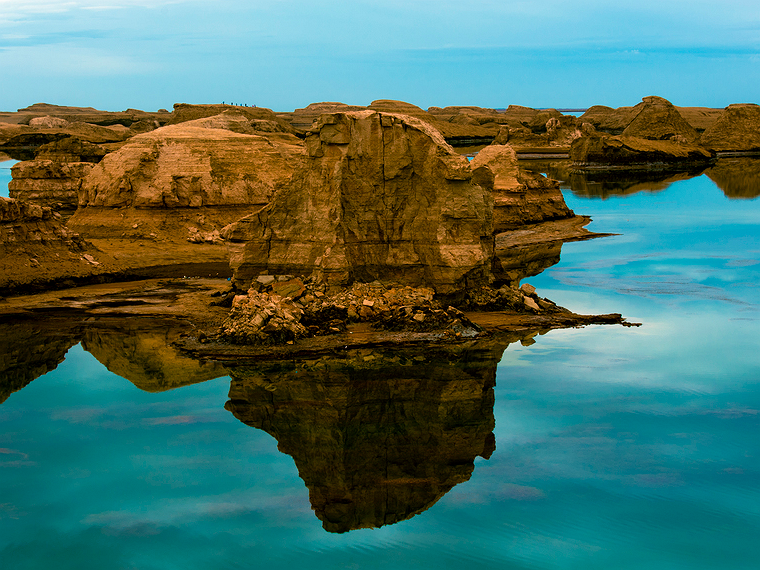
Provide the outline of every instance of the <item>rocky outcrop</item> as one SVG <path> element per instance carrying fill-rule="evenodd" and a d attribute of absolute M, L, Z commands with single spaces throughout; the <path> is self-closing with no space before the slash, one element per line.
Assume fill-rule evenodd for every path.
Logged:
<path fill-rule="evenodd" d="M 289 182 L 293 172 L 304 159 L 305 152 L 301 141 L 292 135 L 279 132 L 260 132 L 247 116 L 236 112 L 226 112 L 222 114 L 165 127 L 133 137 L 125 146 L 105 157 L 84 180 L 79 196 L 80 209 L 68 223 L 88 237 L 109 237 L 132 234 L 137 222 L 129 213 L 135 210 L 151 210 L 155 215 L 146 214 L 146 229 L 160 238 L 187 240 L 193 233 L 193 229 L 210 232 L 246 215 L 268 203 L 275 192 Z M 191 210 L 193 219 L 202 214 L 208 224 L 193 220 L 179 227 L 175 222 L 183 216 L 178 211 Z M 165 222 L 154 218 L 162 212 Z"/>
<path fill-rule="evenodd" d="M 515 151 L 508 145 L 498 145 L 492 144 L 479 152 L 471 162 L 474 180 L 492 193 L 494 198 L 493 221 L 494 232 L 498 233 L 541 222 L 571 217 L 575 214 L 565 204 L 558 182 L 520 168 Z"/>
<path fill-rule="evenodd" d="M 685 121 L 678 111 L 670 102 L 663 98 L 654 96 L 643 97 L 643 101 L 632 109 L 632 119 L 623 131 L 621 136 L 628 137 L 635 137 L 652 140 L 665 141 L 670 141 L 683 144 L 695 144 L 699 137 L 697 131 Z"/>
<path fill-rule="evenodd" d="M 10 197 L 31 202 L 56 209 L 76 209 L 78 202 L 78 195 L 83 179 L 97 163 L 105 156 L 106 152 L 102 147 L 74 137 L 67 137 L 41 146 L 36 153 L 35 160 L 20 162 L 13 167 L 12 172 L 13 180 L 8 184 Z"/>
<path fill-rule="evenodd" d="M 490 266 L 493 253 L 492 222 L 493 199 L 488 191 L 473 182 L 469 163 L 446 143 L 440 133 L 424 122 L 408 116 L 370 111 L 324 115 L 307 137 L 308 159 L 268 206 L 224 229 L 223 236 L 231 242 L 231 262 L 235 283 L 244 291 L 259 274 L 316 275 L 331 287 L 341 287 L 356 281 L 370 282 L 379 279 L 412 286 L 431 286 L 440 294 L 451 294 L 490 280 Z"/>
<path fill-rule="evenodd" d="M 760 154 L 760 106 L 756 104 L 736 104 L 727 106 L 712 126 L 705 130 L 700 139 L 701 144 L 709 149 L 720 152 L 732 152 Z"/>
<path fill-rule="evenodd" d="M 338 102 L 320 102 L 309 104 L 307 107 L 298 109 L 287 115 L 293 127 L 301 131 L 306 132 L 310 130 L 314 122 L 323 114 L 343 113 L 364 110 L 367 108 L 363 106 L 349 105 Z"/>
<path fill-rule="evenodd" d="M 215 105 L 211 104 L 201 105 L 185 104 L 174 104 L 174 109 L 167 124 L 173 125 L 221 115 L 228 117 L 244 117 L 246 121 L 239 120 L 232 122 L 227 121 L 226 125 L 219 127 L 249 134 L 256 132 L 265 132 L 296 133 L 295 129 L 289 124 L 281 119 L 271 110 L 266 108 L 229 105 Z"/>
<path fill-rule="evenodd" d="M 714 160 L 714 154 L 700 146 L 668 140 L 651 140 L 637 137 L 623 136 L 597 136 L 583 136 L 573 142 L 570 149 L 570 157 L 575 168 L 582 169 L 601 167 L 664 169 L 683 169 L 698 164 L 706 165 Z"/>
<path fill-rule="evenodd" d="M 74 284 L 77 280 L 87 278 L 111 268 L 112 258 L 99 252 L 60 222 L 60 215 L 49 208 L 17 200 L 0 197 L 0 292 L 26 292 L 67 283 Z"/>
<path fill-rule="evenodd" d="M 232 368 L 229 400 L 225 406 L 239 421 L 269 433 L 277 440 L 279 450 L 293 457 L 300 476 L 309 490 L 309 500 L 325 531 L 340 533 L 361 528 L 374 528 L 403 521 L 429 508 L 448 491 L 471 477 L 476 456 L 489 458 L 495 447 L 493 406 L 496 365 L 506 345 L 477 344 L 444 350 L 428 349 L 424 355 L 398 349 L 388 353 L 377 350 L 352 350 L 317 360 L 298 359 L 295 363 L 261 364 L 253 368 Z"/>

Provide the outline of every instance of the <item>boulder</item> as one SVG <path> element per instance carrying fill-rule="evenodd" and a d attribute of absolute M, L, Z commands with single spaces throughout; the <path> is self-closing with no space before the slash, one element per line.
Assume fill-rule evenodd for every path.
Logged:
<path fill-rule="evenodd" d="M 495 233 L 516 229 L 526 225 L 574 216 L 574 212 L 566 206 L 558 182 L 532 172 L 520 168 L 514 149 L 508 145 L 498 145 L 492 144 L 479 152 L 471 162 L 474 181 L 492 192 L 494 201 L 493 216 L 493 225 Z"/>
<path fill-rule="evenodd" d="M 244 290 L 260 274 L 317 275 L 331 287 L 340 287 L 356 281 L 388 280 L 411 286 L 428 285 L 445 295 L 460 292 L 469 285 L 489 281 L 493 253 L 492 220 L 493 200 L 489 191 L 474 183 L 468 160 L 454 152 L 438 131 L 422 121 L 406 115 L 368 111 L 323 115 L 306 138 L 308 157 L 289 185 L 279 191 L 267 207 L 225 228 L 221 235 L 231 242 L 231 265 L 236 285 Z"/>
<path fill-rule="evenodd" d="M 760 153 L 760 106 L 756 104 L 732 104 L 725 109 L 712 126 L 705 130 L 700 139 L 700 143 L 707 148 L 719 152 L 741 152 Z"/>

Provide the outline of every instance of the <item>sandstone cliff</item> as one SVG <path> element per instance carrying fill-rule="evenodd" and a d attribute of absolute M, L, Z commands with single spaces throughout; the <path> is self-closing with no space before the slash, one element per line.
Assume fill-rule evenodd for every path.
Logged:
<path fill-rule="evenodd" d="M 351 350 L 342 356 L 280 364 L 231 369 L 230 401 L 224 407 L 245 424 L 262 429 L 278 440 L 278 450 L 293 457 L 300 475 L 309 490 L 309 501 L 326 531 L 339 533 L 361 528 L 372 528 L 403 521 L 429 508 L 452 487 L 470 479 L 477 455 L 488 459 L 495 448 L 493 406 L 496 365 L 506 345 L 477 345 L 416 354 L 408 351 Z"/>
<path fill-rule="evenodd" d="M 490 266 L 493 253 L 492 220 L 493 200 L 489 192 L 473 182 L 469 163 L 446 143 L 440 133 L 424 122 L 408 116 L 368 111 L 323 115 L 307 138 L 308 159 L 289 185 L 277 193 L 270 205 L 224 229 L 223 236 L 231 242 L 231 264 L 236 285 L 244 289 L 260 274 L 316 275 L 335 288 L 357 281 L 389 280 L 412 286 L 433 286 L 438 293 L 453 294 L 468 286 L 490 281 Z"/>
<path fill-rule="evenodd" d="M 707 164 L 714 160 L 714 154 L 699 145 L 675 142 L 671 140 L 654 140 L 620 135 L 622 136 L 585 136 L 573 141 L 570 150 L 570 157 L 575 167 L 582 168 L 593 167 L 597 165 L 608 165 L 616 167 L 627 167 L 651 169 L 655 168 L 687 168 L 696 164 Z"/>

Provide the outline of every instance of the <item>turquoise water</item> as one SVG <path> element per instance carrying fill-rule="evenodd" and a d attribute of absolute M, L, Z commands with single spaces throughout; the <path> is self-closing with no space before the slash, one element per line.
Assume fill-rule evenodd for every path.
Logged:
<path fill-rule="evenodd" d="M 564 245 L 560 263 L 529 280 L 542 295 L 582 313 L 621 312 L 641 328 L 600 326 L 551 332 L 507 347 L 500 359 L 474 354 L 391 358 L 377 369 L 367 365 L 377 355 L 365 354 L 363 368 L 293 362 L 279 370 L 257 365 L 231 370 L 229 376 L 151 394 L 104 368 L 83 346 L 97 353 L 93 339 L 70 348 L 64 361 L 0 403 L 0 559 L 13 569 L 334 568 L 681 569 L 757 569 L 760 510 L 760 199 L 729 200 L 706 175 L 676 182 L 655 193 L 645 191 L 601 200 L 564 192 L 571 209 L 594 217 L 590 229 L 622 235 Z M 371 450 L 388 457 L 403 447 L 413 449 L 414 465 L 390 459 L 380 467 L 399 469 L 400 493 L 387 486 L 359 521 L 387 519 L 391 502 L 408 502 L 416 516 L 380 528 L 328 533 L 311 505 L 332 492 L 343 506 L 358 505 L 362 478 L 376 468 Z M 388 392 L 386 400 L 372 392 L 365 403 L 343 388 L 365 381 Z M 430 405 L 416 407 L 407 399 L 406 385 L 423 401 L 431 389 Z M 138 369 L 143 357 L 126 341 L 124 350 Z M 415 498 L 426 484 L 437 490 L 434 498 Z M 487 441 L 492 428 L 496 447 L 492 454 Z"/>
<path fill-rule="evenodd" d="M 11 167 L 19 161 L 13 160 L 6 160 L 4 161 L 0 161 L 0 196 L 5 197 L 9 197 L 8 184 L 11 179 Z"/>

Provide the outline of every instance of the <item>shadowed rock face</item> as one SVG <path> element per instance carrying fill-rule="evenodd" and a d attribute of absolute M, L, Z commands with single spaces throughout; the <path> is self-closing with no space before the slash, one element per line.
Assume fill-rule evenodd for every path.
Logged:
<path fill-rule="evenodd" d="M 304 275 L 316 274 L 332 288 L 358 281 L 388 280 L 411 286 L 433 286 L 439 294 L 456 293 L 469 285 L 489 281 L 493 251 L 492 222 L 493 199 L 488 191 L 474 182 L 468 160 L 456 154 L 437 131 L 424 122 L 408 116 L 367 111 L 324 115 L 307 138 L 308 160 L 295 174 L 291 184 L 278 193 L 267 207 L 225 228 L 223 235 L 231 244 L 231 265 L 237 287 L 245 288 L 261 273 Z"/>
<path fill-rule="evenodd" d="M 651 140 L 638 137 L 622 136 L 585 136 L 573 141 L 570 150 L 570 157 L 578 168 L 583 168 L 595 165 L 608 165 L 624 167 L 641 166 L 648 168 L 658 168 L 651 165 L 661 165 L 660 168 L 674 168 L 682 169 L 684 165 L 703 164 L 708 163 L 714 159 L 713 154 L 704 148 L 693 144 L 674 142 L 670 140 Z"/>
<path fill-rule="evenodd" d="M 312 507 L 328 532 L 345 532 L 353 529 L 377 527 L 402 521 L 429 508 L 452 487 L 470 479 L 477 455 L 487 459 L 494 449 L 493 389 L 497 363 L 506 345 L 479 345 L 423 354 L 400 351 L 356 350 L 334 357 L 277 365 L 233 369 L 229 400 L 225 407 L 243 423 L 264 430 L 278 440 L 278 450 L 292 456 L 308 490 Z"/>
<path fill-rule="evenodd" d="M 701 144 L 710 149 L 723 152 L 732 151 L 760 153 L 760 106 L 753 104 L 734 104 L 727 107 L 711 127 L 705 130 L 701 137 Z"/>

